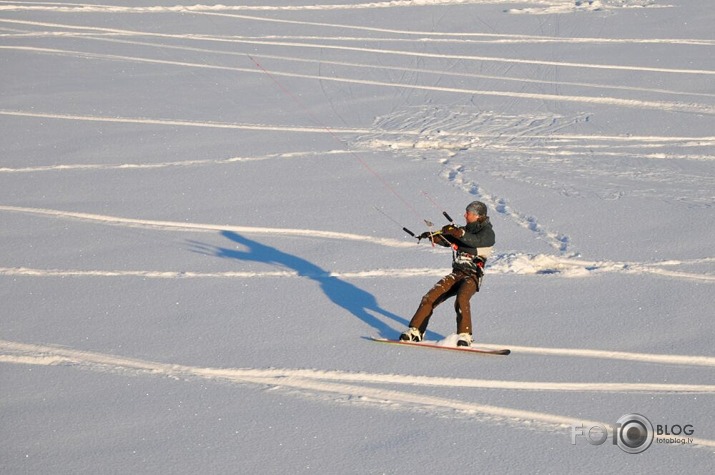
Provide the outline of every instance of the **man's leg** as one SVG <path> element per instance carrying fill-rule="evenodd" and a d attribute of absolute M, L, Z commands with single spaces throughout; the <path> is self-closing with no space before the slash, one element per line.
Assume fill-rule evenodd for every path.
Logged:
<path fill-rule="evenodd" d="M 416 312 L 409 323 L 410 327 L 418 328 L 421 333 L 424 334 L 429 323 L 429 320 L 433 313 L 434 308 L 456 293 L 456 288 L 455 284 L 458 282 L 458 278 L 453 272 L 443 278 L 433 286 L 433 288 L 424 295 Z"/>
<path fill-rule="evenodd" d="M 467 333 L 471 335 L 472 333 L 471 307 L 470 302 L 471 297 L 475 294 L 478 288 L 476 278 L 470 275 L 464 277 L 457 289 L 456 294 L 455 306 L 457 326 L 457 333 Z"/>

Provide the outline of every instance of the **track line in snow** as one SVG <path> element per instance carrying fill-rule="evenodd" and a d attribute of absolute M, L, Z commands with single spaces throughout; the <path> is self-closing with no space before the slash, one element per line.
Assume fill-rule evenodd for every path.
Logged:
<path fill-rule="evenodd" d="M 443 378 L 406 376 L 397 383 L 391 375 L 349 374 L 335 372 L 315 372 L 304 370 L 261 370 L 199 367 L 155 362 L 86 351 L 42 345 L 36 345 L 0 340 L 0 362 L 11 364 L 28 364 L 50 366 L 63 365 L 105 373 L 112 372 L 140 375 L 151 375 L 189 381 L 196 378 L 212 381 L 295 389 L 316 394 L 330 394 L 350 398 L 355 403 L 368 403 L 392 410 L 422 409 L 431 412 L 450 411 L 461 417 L 473 417 L 488 416 L 510 421 L 514 424 L 532 426 L 534 421 L 543 425 L 549 430 L 558 430 L 576 423 L 607 426 L 601 422 L 585 421 L 581 418 L 542 412 L 482 404 L 403 391 L 351 384 L 345 382 L 372 384 L 378 383 L 434 386 L 467 384 L 471 387 L 482 387 L 496 389 L 517 389 L 518 381 L 499 381 L 459 380 L 449 382 Z M 654 392 L 712 392 L 712 388 L 704 385 L 677 385 L 635 386 L 627 383 L 621 389 Z M 590 390 L 598 386 L 584 386 L 580 389 L 570 383 L 533 383 L 531 390 L 569 391 Z M 706 439 L 696 439 L 692 442 L 698 446 L 715 447 L 715 441 Z M 609 390 L 618 390 L 613 385 Z"/>
<path fill-rule="evenodd" d="M 715 274 L 688 272 L 671 269 L 675 267 L 683 267 L 699 265 L 710 265 L 715 262 L 715 258 L 706 258 L 687 260 L 668 260 L 649 263 L 621 261 L 589 261 L 566 256 L 558 256 L 543 254 L 534 255 L 519 253 L 506 253 L 495 256 L 489 263 L 489 273 L 502 274 L 535 275 L 539 274 L 552 275 L 560 275 L 564 277 L 583 277 L 603 273 L 619 273 L 637 275 L 653 275 L 671 278 L 701 282 L 715 282 Z"/>
<path fill-rule="evenodd" d="M 659 5 L 653 0 L 590 0 L 586 1 L 580 0 L 564 0 L 560 1 L 546 1 L 528 2 L 539 5 L 535 7 L 519 8 L 507 8 L 504 13 L 514 14 L 551 15 L 566 14 L 576 12 L 598 12 L 621 8 L 671 8 L 671 5 Z"/>
<path fill-rule="evenodd" d="M 326 23 L 298 20 L 292 20 L 241 14 L 225 14 L 214 12 L 191 11 L 192 14 L 218 16 L 253 21 L 295 25 L 309 27 L 312 32 L 315 27 L 397 35 L 403 37 L 386 36 L 352 37 L 329 35 L 296 37 L 282 36 L 267 36 L 250 38 L 238 35 L 175 34 L 176 37 L 227 40 L 234 38 L 241 39 L 305 39 L 372 42 L 373 41 L 417 41 L 421 43 L 442 42 L 490 44 L 542 44 L 546 43 L 593 44 L 675 45 L 686 46 L 715 46 L 715 40 L 703 38 L 625 38 L 579 37 L 491 33 L 405 30 L 346 24 Z M 53 35 L 57 32 L 35 31 L 0 34 L 4 37 L 24 37 Z M 73 25 L 52 23 L 47 26 L 71 28 L 93 28 Z M 21 23 L 27 20 L 16 20 Z"/>
<path fill-rule="evenodd" d="M 346 51 L 353 52 L 396 56 L 451 60 L 486 62 L 494 62 L 510 64 L 523 64 L 541 66 L 552 66 L 569 68 L 629 71 L 645 73 L 695 75 L 715 75 L 715 70 L 671 68 L 608 64 L 582 63 L 489 56 L 431 53 L 427 52 L 378 48 L 354 47 L 342 45 L 333 45 L 322 43 L 294 42 L 267 40 L 244 39 L 239 37 L 221 37 L 190 34 L 178 34 L 160 33 L 145 31 L 110 28 L 17 20 L 0 19 L 0 23 L 20 24 L 38 26 L 136 36 L 142 36 L 177 39 L 271 46 L 279 46 L 287 48 L 293 48 Z"/>
<path fill-rule="evenodd" d="M 420 42 L 428 42 L 439 40 L 473 41 L 476 37 L 480 43 L 528 43 L 539 44 L 543 43 L 596 44 L 661 44 L 695 46 L 710 46 L 715 45 L 715 40 L 706 39 L 666 38 L 608 38 L 586 37 L 565 37 L 538 35 L 468 32 L 461 32 L 406 30 L 372 27 L 359 25 L 327 23 L 297 20 L 292 20 L 236 14 L 225 14 L 214 12 L 197 12 L 192 13 L 203 15 L 226 16 L 239 19 L 314 27 L 383 33 L 393 35 L 401 35 L 414 40 L 415 35 Z M 376 39 L 391 39 L 382 37 Z"/>
<path fill-rule="evenodd" d="M 339 45 L 312 43 L 302 41 L 294 42 L 271 40 L 232 39 L 231 42 L 254 45 L 269 46 L 278 46 L 287 48 L 333 50 L 384 55 L 432 59 L 483 62 L 530 65 L 534 66 L 550 66 L 566 68 L 640 72 L 647 73 L 689 75 L 703 75 L 708 76 L 715 75 L 714 70 L 657 67 L 588 63 L 578 63 L 572 62 L 490 56 L 438 53 L 380 48 L 373 48 Z"/>
<path fill-rule="evenodd" d="M 8 2 L 4 5 L 0 5 L 0 11 L 35 11 L 63 13 L 181 13 L 197 12 L 250 11 L 284 12 L 353 10 L 376 10 L 392 8 L 404 8 L 469 5 L 490 5 L 513 4 L 514 0 L 391 0 L 385 1 L 339 4 L 315 4 L 311 3 L 299 5 L 209 5 L 202 4 L 190 5 L 169 5 L 127 6 L 75 3 L 61 4 L 63 3 Z M 549 13 L 563 13 L 580 10 L 584 11 L 596 8 L 621 8 L 628 7 L 634 0 L 621 0 L 614 5 L 600 3 L 591 9 L 589 4 L 581 6 L 578 2 L 567 2 L 556 0 L 539 0 L 540 7 L 535 9 L 512 10 L 516 13 L 530 13 L 534 14 Z M 647 4 L 638 4 L 640 8 Z"/>
<path fill-rule="evenodd" d="M 361 79 L 354 77 L 346 77 L 303 74 L 271 70 L 271 74 L 275 76 L 298 78 L 322 81 L 368 85 L 373 86 L 488 96 L 518 98 L 544 101 L 581 103 L 610 105 L 619 107 L 705 114 L 715 114 L 715 106 L 705 104 L 664 101 L 651 101 L 603 96 L 570 95 L 460 88 L 414 84 L 408 84 Z M 101 54 L 59 49 L 22 46 L 0 46 L 1 49 L 35 52 L 35 53 L 67 55 L 99 60 L 122 61 L 168 65 L 195 68 L 221 70 L 254 74 L 264 74 L 260 69 L 166 60 L 134 56 Z M 509 60 L 501 58 L 474 57 L 455 55 L 437 55 L 444 59 L 510 62 L 515 64 L 524 63 L 547 65 L 590 67 L 605 69 L 618 69 L 681 73 L 686 74 L 711 74 L 715 75 L 715 71 L 677 70 L 659 71 L 653 68 L 629 67 L 560 63 L 526 60 Z M 269 45 L 318 47 L 322 49 L 331 48 L 342 48 L 365 52 L 385 54 L 402 54 L 410 56 L 436 56 L 425 53 L 341 47 L 325 45 L 308 45 L 304 43 L 295 44 L 271 41 Z M 247 42 L 242 40 L 231 40 L 238 42 Z"/>
<path fill-rule="evenodd" d="M 591 158 L 595 155 L 604 158 L 612 157 L 618 159 L 626 158 L 631 159 L 644 159 L 656 161 L 686 160 L 693 161 L 715 161 L 715 155 L 710 154 L 661 152 L 656 151 L 648 152 L 638 152 L 613 151 L 617 148 L 624 149 L 628 148 L 641 150 L 645 147 L 639 145 L 601 146 L 591 144 L 573 145 L 558 147 L 551 145 L 541 146 L 544 148 L 537 148 L 532 145 L 526 153 L 523 146 L 504 146 L 500 144 L 497 148 L 500 152 L 509 153 L 515 156 L 526 154 L 531 157 L 538 156 L 549 158 L 557 158 L 562 157 L 569 158 L 582 157 Z M 667 148 L 667 144 L 653 145 L 651 148 Z M 705 147 L 705 144 L 700 144 L 693 147 Z M 548 142 L 548 136 L 543 140 Z M 688 147 L 688 145 L 681 145 L 681 147 Z"/>
<path fill-rule="evenodd" d="M 236 9 L 236 6 L 227 6 L 217 5 L 209 6 L 195 5 L 186 7 L 179 13 L 220 16 L 252 21 L 295 25 L 309 27 L 313 31 L 314 27 L 345 30 L 351 30 L 402 36 L 414 39 L 416 35 L 421 43 L 445 39 L 459 41 L 478 39 L 483 42 L 506 43 L 535 43 L 602 44 L 656 44 L 698 46 L 715 46 L 715 40 L 704 38 L 615 38 L 593 37 L 572 37 L 516 34 L 469 32 L 457 32 L 426 30 L 409 30 L 349 24 L 328 23 L 232 13 L 220 13 L 224 9 Z M 131 13 L 139 13 L 137 9 L 147 7 L 119 7 L 127 10 L 132 9 Z M 391 37 L 369 37 L 364 40 L 382 39 L 387 41 Z M 0 6 L 0 11 L 13 8 L 8 5 Z M 148 13 L 162 13 L 156 10 L 160 7 L 154 7 L 153 11 Z M 324 36 L 323 38 L 342 38 L 333 36 Z M 169 10 L 165 13 L 174 13 Z"/>
<path fill-rule="evenodd" d="M 329 150 L 322 152 L 290 152 L 250 157 L 235 157 L 223 159 L 209 159 L 173 161 L 149 163 L 84 163 L 53 165 L 41 165 L 25 167 L 0 167 L 0 173 L 11 174 L 72 171 L 133 170 L 147 170 L 177 167 L 217 166 L 257 161 L 336 155 L 349 155 L 355 152 L 348 150 Z M 598 151 L 598 156 L 603 157 L 632 158 L 656 160 L 674 160 L 711 161 L 715 160 L 715 155 L 662 153 L 658 152 L 646 153 L 635 153 Z M 613 150 L 614 146 L 599 146 L 591 144 L 584 144 L 558 150 L 529 148 L 528 155 L 533 156 L 539 156 L 551 158 L 568 157 L 593 157 L 595 148 L 601 147 L 607 150 Z M 497 146 L 501 152 L 509 152 L 515 155 L 524 152 L 522 147 L 511 147 Z M 450 145 L 433 143 L 431 148 L 450 150 Z M 704 179 L 700 176 L 694 176 L 681 175 L 689 184 L 694 179 Z M 373 149 L 379 148 L 379 141 L 374 140 L 369 147 Z M 416 146 L 409 146 L 410 149 L 420 149 L 418 141 Z M 399 144 L 392 142 L 395 150 L 400 148 Z M 625 147 L 641 148 L 637 145 L 626 145 Z M 573 149 L 587 149 L 587 151 L 579 152 Z"/>
<path fill-rule="evenodd" d="M 316 59 L 264 54 L 250 53 L 254 57 L 264 59 L 272 59 L 284 61 L 365 69 L 417 73 L 421 75 L 431 74 L 441 77 L 450 77 L 495 80 L 509 82 L 536 84 L 547 84 L 553 86 L 570 86 L 597 89 L 606 89 L 633 92 L 644 92 L 668 95 L 681 95 L 697 97 L 715 97 L 715 94 L 683 91 L 637 86 L 628 86 L 617 84 L 603 84 L 547 80 L 489 75 L 476 73 L 462 73 L 451 71 L 422 68 L 416 68 L 360 63 L 344 61 L 333 61 L 326 59 Z M 213 49 L 155 43 L 114 38 L 91 33 L 79 33 L 59 32 L 53 33 L 41 32 L 30 35 L 45 36 L 76 37 L 88 40 L 145 46 L 168 50 L 176 50 L 205 53 L 217 55 L 238 56 L 244 57 L 247 53 L 240 51 L 223 51 Z M 59 55 L 70 55 L 80 57 L 89 57 L 87 53 L 46 48 L 42 53 L 50 54 L 54 51 Z M 7 46 L 3 48 L 31 51 L 28 46 Z M 125 36 L 121 34 L 109 34 L 107 35 Z"/>
<path fill-rule="evenodd" d="M 629 361 L 645 363 L 696 366 L 715 367 L 715 357 L 707 356 L 674 355 L 662 354 L 653 354 L 626 352 L 620 351 L 599 350 L 576 348 L 553 348 L 524 346 L 505 344 L 485 344 L 481 346 L 489 348 L 510 348 L 514 353 L 518 352 L 548 356 L 562 356 Z"/>
<path fill-rule="evenodd" d="M 172 13 L 236 11 L 286 11 L 290 12 L 301 11 L 322 11 L 378 9 L 429 6 L 436 6 L 482 4 L 493 4 L 512 3 L 512 0 L 394 0 L 390 1 L 341 4 L 268 5 L 207 5 L 203 4 L 189 5 L 169 5 L 128 6 L 76 3 L 63 4 L 61 3 L 9 2 L 5 5 L 0 5 L 0 11 L 47 11 L 61 13 Z"/>
<path fill-rule="evenodd" d="M 306 229 L 297 229 L 257 227 L 166 221 L 141 219 L 77 212 L 38 208 L 34 208 L 0 205 L 0 211 L 82 221 L 114 226 L 121 226 L 135 228 L 157 229 L 167 231 L 217 232 L 224 231 L 229 231 L 241 234 L 295 236 L 353 241 L 370 242 L 385 246 L 401 248 L 414 247 L 414 242 L 408 242 L 385 238 L 347 233 Z"/>
<path fill-rule="evenodd" d="M 589 382 L 548 382 L 493 380 L 373 373 L 304 369 L 292 369 L 204 368 L 207 374 L 219 374 L 223 372 L 239 377 L 244 376 L 274 380 L 278 382 L 293 378 L 310 379 L 320 381 L 345 382 L 371 384 L 396 384 L 410 386 L 519 390 L 538 391 L 594 392 L 709 393 L 715 394 L 715 385 L 709 384 Z M 163 364 L 45 345 L 36 345 L 0 340 L 0 357 L 0 361 L 22 364 L 22 363 L 43 365 L 80 364 L 86 361 L 104 365 L 113 360 L 116 366 L 139 368 L 162 365 Z M 715 358 L 672 355 L 655 355 L 631 353 L 624 353 L 635 358 L 660 358 L 661 362 L 679 361 L 686 365 L 707 366 L 715 366 Z M 167 373 L 171 370 L 188 373 L 198 368 L 173 365 L 164 365 L 162 372 Z"/>
<path fill-rule="evenodd" d="M 139 124 L 148 125 L 171 126 L 224 129 L 277 132 L 312 133 L 334 133 L 357 134 L 371 132 L 367 129 L 308 127 L 302 127 L 237 123 L 229 123 L 223 122 L 141 118 L 97 116 L 93 115 L 62 114 L 0 109 L 0 115 L 78 121 Z"/>
<path fill-rule="evenodd" d="M 389 269 L 379 269 L 349 272 L 327 272 L 323 275 L 315 275 L 290 271 L 236 271 L 214 272 L 178 271 L 123 270 L 91 270 L 69 269 L 42 269 L 22 267 L 0 267 L 0 276 L 49 277 L 136 277 L 144 279 L 243 279 L 268 278 L 334 277 L 344 279 L 348 278 L 352 279 L 386 277 L 391 278 L 408 278 L 430 276 L 441 277 L 445 274 L 445 269 L 421 268 Z"/>
<path fill-rule="evenodd" d="M 65 114 L 59 113 L 4 109 L 0 109 L 0 115 L 47 119 L 82 121 L 94 122 L 142 124 L 151 125 L 248 130 L 257 131 L 315 133 L 372 134 L 402 136 L 413 136 L 418 137 L 424 134 L 424 130 L 416 129 L 374 129 L 307 127 L 297 127 L 261 124 L 247 124 L 207 121 L 193 121 L 185 119 L 156 119 L 136 117 L 115 117 L 91 115 Z M 587 141 L 624 143 L 632 146 L 649 145 L 670 145 L 677 143 L 694 144 L 698 146 L 715 146 L 715 136 L 657 136 L 611 135 L 555 134 L 544 135 L 529 133 L 521 133 L 517 136 L 513 136 L 504 131 L 497 133 L 487 133 L 441 130 L 441 134 L 448 137 L 481 138 L 492 138 L 512 141 L 518 139 L 527 140 L 531 139 L 548 140 L 556 142 L 563 141 L 586 141 L 581 147 L 588 147 Z"/>
<path fill-rule="evenodd" d="M 633 136 L 558 134 L 551 130 L 524 129 L 517 122 L 498 127 L 480 122 L 478 118 L 472 116 L 468 119 L 456 117 L 451 118 L 437 130 L 434 123 L 426 130 L 423 121 L 421 129 L 416 124 L 401 122 L 396 126 L 389 124 L 395 120 L 387 118 L 384 125 L 378 123 L 370 129 L 299 127 L 259 124 L 244 124 L 168 119 L 153 119 L 137 117 L 111 117 L 0 109 L 0 115 L 46 119 L 80 121 L 92 121 L 108 123 L 234 129 L 307 133 L 328 133 L 360 136 L 352 143 L 368 150 L 396 149 L 417 150 L 425 148 L 452 150 L 462 150 L 473 147 L 490 148 L 504 151 L 513 150 L 520 141 L 540 140 L 542 148 L 534 148 L 533 144 L 529 145 L 530 153 L 544 156 L 579 155 L 592 156 L 593 148 L 635 147 L 640 148 L 671 147 L 676 144 L 681 147 L 706 148 L 715 145 L 715 137 L 711 136 Z M 234 157 L 226 159 L 212 159 L 130 164 L 67 164 L 47 166 L 17 167 L 0 167 L 0 173 L 18 173 L 72 170 L 125 170 L 188 166 L 220 165 L 255 160 L 302 157 L 311 154 L 352 154 L 349 149 L 320 152 L 291 152 L 255 157 Z M 660 153 L 629 155 L 630 156 L 662 160 L 690 160 L 709 161 L 713 159 L 713 155 Z M 461 172 L 457 169 L 444 171 L 450 180 L 463 180 Z M 587 152 L 575 152 L 573 148 L 587 149 Z M 473 185 L 463 184 L 468 192 Z M 505 118 L 496 118 L 502 123 Z M 602 152 L 606 155 L 616 152 Z M 519 118 L 511 118 L 512 123 Z"/>
<path fill-rule="evenodd" d="M 443 45 L 447 44 L 477 46 L 494 45 L 553 44 L 557 43 L 580 44 L 615 44 L 658 45 L 703 46 L 715 46 L 715 41 L 704 39 L 699 40 L 651 39 L 627 39 L 546 37 L 491 34 L 475 34 L 479 39 L 473 37 L 469 34 L 455 34 L 454 37 L 443 36 L 438 33 L 424 33 L 424 35 L 432 35 L 437 37 L 422 37 L 418 38 L 408 37 L 360 36 L 297 35 L 263 35 L 259 36 L 237 35 L 202 35 L 202 38 L 213 38 L 229 40 L 262 41 L 329 41 L 345 43 L 353 42 L 362 44 L 377 43 L 400 43 L 415 44 L 413 43 Z M 43 36 L 52 36 L 51 32 L 22 33 L 0 34 L 0 37 L 8 37 L 15 38 Z M 414 36 L 420 33 L 404 31 L 405 35 Z M 310 23 L 308 22 L 286 22 L 290 23 Z"/>
<path fill-rule="evenodd" d="M 240 271 L 206 272 L 179 270 L 99 270 L 77 269 L 44 269 L 21 267 L 0 267 L 0 276 L 25 277 L 78 277 L 135 277 L 145 279 L 230 279 L 332 277 L 346 279 L 442 277 L 447 270 L 439 268 L 383 268 L 358 271 L 327 272 L 320 275 L 312 275 L 289 271 Z M 488 267 L 488 274 L 493 275 L 513 274 L 518 275 L 549 275 L 567 278 L 581 278 L 600 273 L 617 273 L 637 275 L 646 275 L 650 274 L 675 279 L 715 283 L 715 275 L 670 270 L 666 267 L 709 264 L 715 259 L 700 259 L 686 262 L 680 261 L 668 261 L 649 264 L 639 263 L 597 262 L 584 261 L 548 255 L 531 256 L 510 254 L 496 257 Z"/>
<path fill-rule="evenodd" d="M 666 101 L 653 101 L 602 96 L 569 95 L 476 89 L 401 83 L 362 79 L 351 77 L 330 76 L 277 71 L 273 69 L 270 72 L 272 76 L 314 80 L 325 82 L 332 82 L 392 88 L 418 90 L 459 94 L 527 99 L 543 101 L 607 105 L 618 107 L 715 115 L 715 107 L 707 104 L 689 103 Z M 52 54 L 66 54 L 91 59 L 126 61 L 167 65 L 195 68 L 221 70 L 254 74 L 266 74 L 262 70 L 255 68 L 246 68 L 156 59 L 141 57 L 90 53 L 49 48 L 4 46 L 0 46 L 0 49 L 20 50 Z M 422 55 L 422 53 L 410 53 L 407 55 Z M 328 47 L 324 45 L 316 45 L 323 49 Z M 715 70 L 703 74 L 715 74 Z M 234 125 L 232 128 L 247 128 Z M 450 58 L 454 59 L 468 59 L 466 58 Z"/>
<path fill-rule="evenodd" d="M 486 56 L 438 53 L 380 48 L 373 48 L 301 42 L 295 42 L 257 39 L 245 39 L 233 38 L 225 41 L 234 43 L 267 46 L 276 46 L 309 49 L 333 50 L 385 55 L 467 61 L 490 62 L 513 64 L 521 64 L 541 66 L 551 66 L 567 68 L 607 70 L 630 71 L 646 73 L 694 75 L 715 75 L 714 70 L 657 67 L 588 63 L 576 63 L 572 62 Z M 192 39 L 204 39 L 200 37 Z"/>
<path fill-rule="evenodd" d="M 131 163 L 101 164 L 97 163 L 52 165 L 42 166 L 20 167 L 15 168 L 9 167 L 0 167 L 0 173 L 28 173 L 83 170 L 87 171 L 108 170 L 137 170 L 156 169 L 174 167 L 184 167 L 226 165 L 247 162 L 277 159 L 290 159 L 334 155 L 348 155 L 354 152 L 347 150 L 329 150 L 322 152 L 315 151 L 301 152 L 289 152 L 263 155 L 259 156 L 234 157 L 223 159 L 212 159 L 173 161 L 150 163 Z"/>

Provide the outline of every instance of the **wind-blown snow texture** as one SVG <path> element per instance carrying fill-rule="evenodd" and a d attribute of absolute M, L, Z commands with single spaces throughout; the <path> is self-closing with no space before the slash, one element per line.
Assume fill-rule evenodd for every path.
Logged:
<path fill-rule="evenodd" d="M 264 1 L 193 4 L 168 0 L 100 3 L 0 2 L 0 404 L 0 473 L 579 473 L 585 470 L 710 473 L 715 459 L 715 411 L 713 192 L 715 188 L 715 16 L 710 0 L 580 0 Z M 422 233 L 425 219 L 443 225 L 442 209 L 457 219 L 475 198 L 488 204 L 498 239 L 481 292 L 473 298 L 477 343 L 513 349 L 510 357 L 478 356 L 374 344 L 367 336 L 394 337 L 404 328 L 425 291 L 450 268 L 450 253 L 402 234 L 401 225 Z M 669 444 L 658 438 L 643 454 L 630 455 L 610 443 L 594 446 L 572 432 L 573 425 L 611 425 L 628 413 L 641 413 L 655 425 L 692 425 L 692 444 Z M 440 341 L 455 331 L 452 305 L 437 309 L 427 338 Z"/>

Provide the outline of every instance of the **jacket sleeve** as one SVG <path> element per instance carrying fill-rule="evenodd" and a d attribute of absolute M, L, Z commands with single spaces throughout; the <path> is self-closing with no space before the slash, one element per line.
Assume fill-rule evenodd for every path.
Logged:
<path fill-rule="evenodd" d="M 453 243 L 450 238 L 452 238 L 452 236 L 447 236 L 440 234 L 438 234 L 433 236 L 433 242 L 438 245 L 445 247 L 451 247 Z"/>

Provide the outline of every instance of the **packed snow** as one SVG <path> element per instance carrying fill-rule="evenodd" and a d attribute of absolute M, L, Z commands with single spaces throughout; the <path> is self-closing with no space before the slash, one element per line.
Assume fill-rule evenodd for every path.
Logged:
<path fill-rule="evenodd" d="M 99 3 L 0 1 L 0 397 L 0 473 L 576 473 L 587 472 L 711 473 L 715 460 L 714 248 L 715 128 L 715 15 L 710 0 L 423 0 L 418 1 L 272 0 L 199 4 L 174 0 Z M 407 235 L 447 224 L 443 210 L 461 224 L 465 206 L 476 199 L 487 203 L 498 240 L 480 292 L 472 299 L 476 346 L 512 349 L 510 356 L 492 356 L 374 343 L 369 337 L 395 338 L 406 327 L 423 294 L 450 269 L 451 252 Z M 639 414 L 649 420 L 650 447 L 637 454 L 627 453 L 617 421 Z M 450 301 L 437 309 L 425 338 L 443 345 L 454 340 L 454 311 Z"/>

